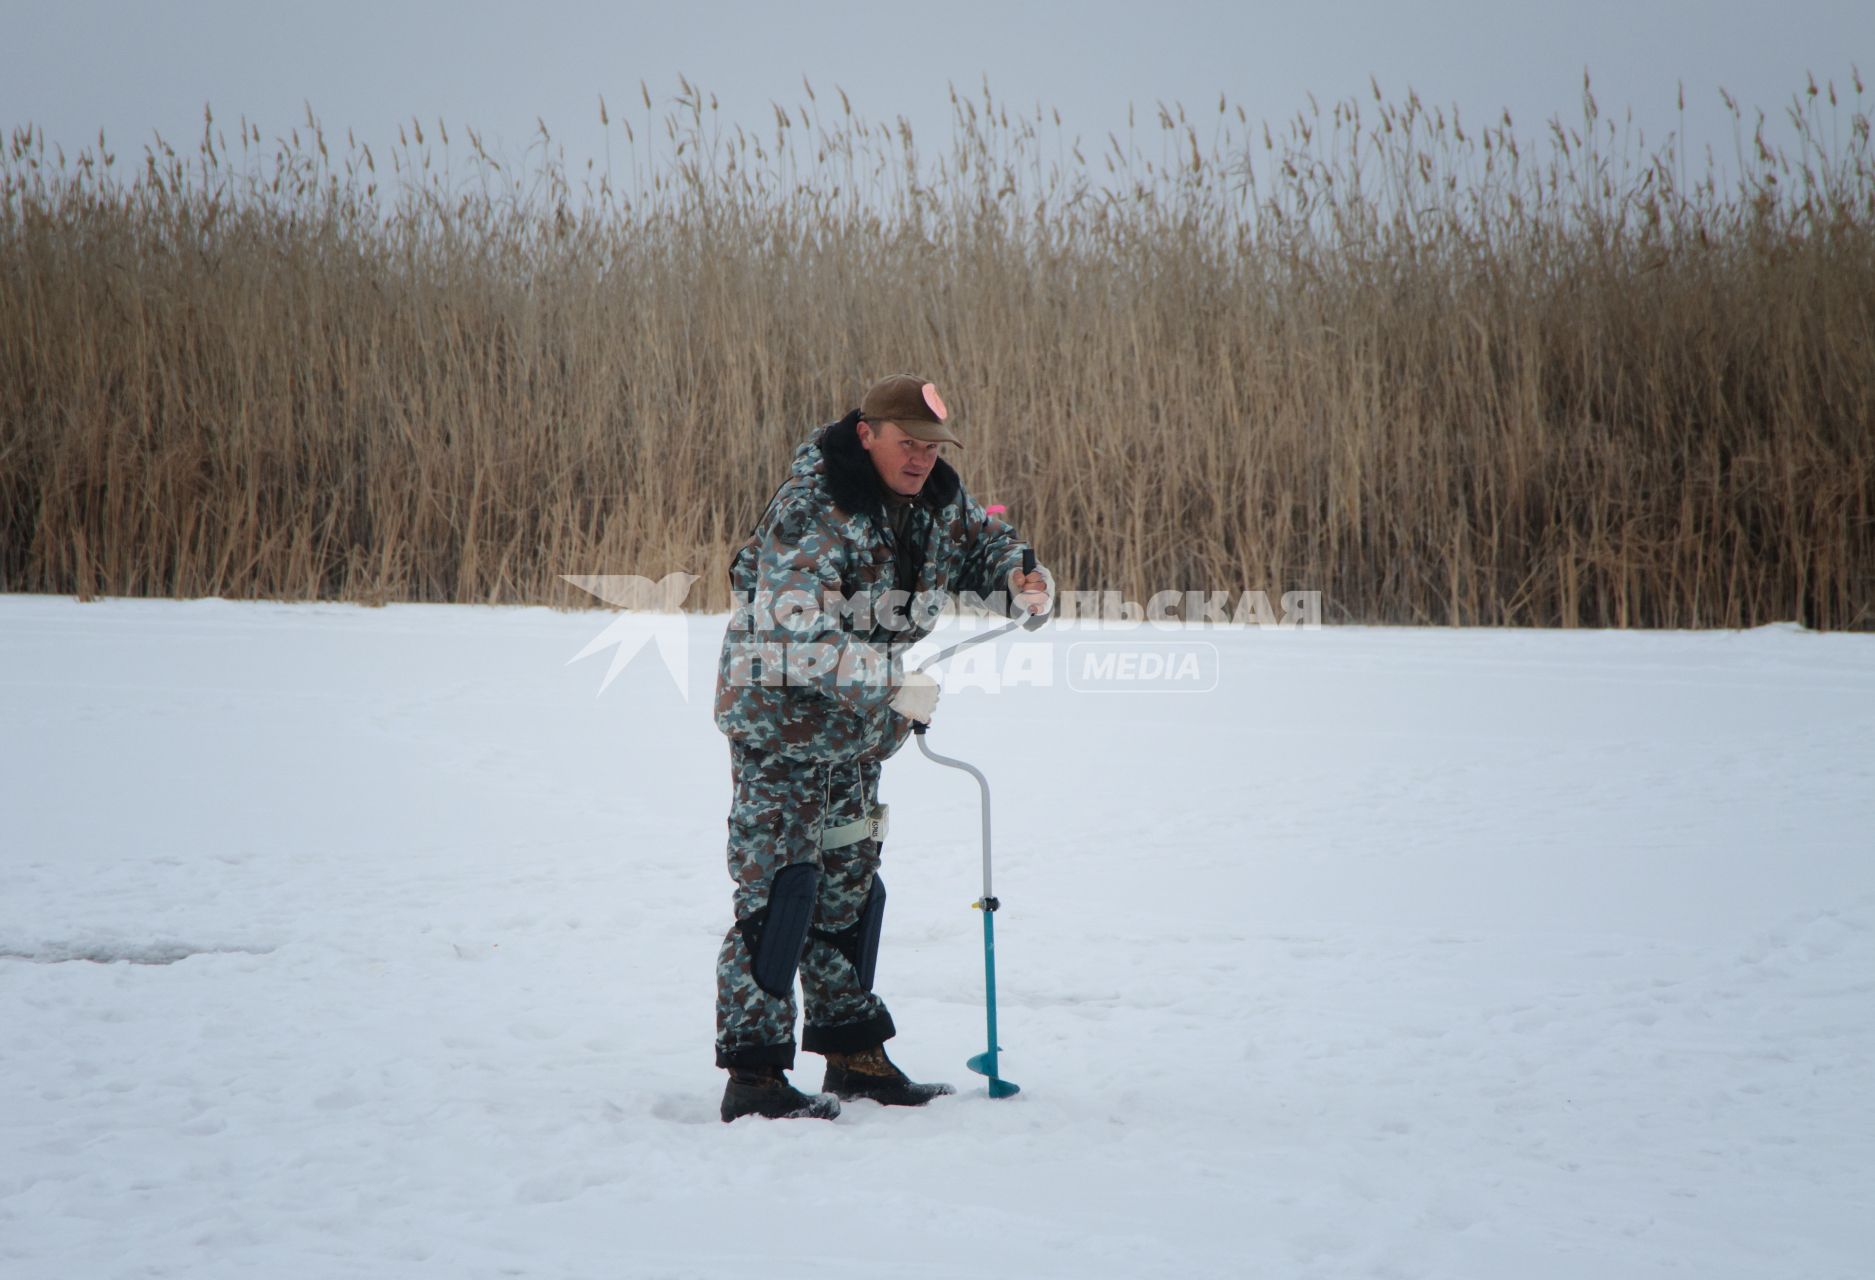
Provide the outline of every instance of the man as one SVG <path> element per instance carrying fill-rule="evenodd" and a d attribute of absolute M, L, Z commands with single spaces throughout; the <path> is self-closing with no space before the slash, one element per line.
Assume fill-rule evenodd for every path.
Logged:
<path fill-rule="evenodd" d="M 967 591 L 1018 616 L 1050 609 L 1053 580 L 1045 569 L 1022 573 L 1023 542 L 967 494 L 939 448 L 962 444 L 933 383 L 894 375 L 869 388 L 859 408 L 797 447 L 789 475 L 730 567 L 733 614 L 719 667 L 714 717 L 730 741 L 733 787 L 728 846 L 736 922 L 723 941 L 717 968 L 716 1062 L 730 1073 L 720 1111 L 725 1123 L 745 1115 L 833 1117 L 841 1099 L 865 1098 L 887 1105 L 918 1106 L 954 1089 L 911 1081 L 884 1053 L 895 1024 L 872 986 L 886 895 L 878 874 L 886 811 L 876 801 L 880 764 L 903 745 L 914 721 L 930 722 L 939 690 L 930 676 L 903 670 L 903 651 L 927 633 L 946 594 Z M 795 1090 L 784 1073 L 794 1065 L 797 970 L 806 1014 L 802 1047 L 828 1059 L 820 1096 Z"/>

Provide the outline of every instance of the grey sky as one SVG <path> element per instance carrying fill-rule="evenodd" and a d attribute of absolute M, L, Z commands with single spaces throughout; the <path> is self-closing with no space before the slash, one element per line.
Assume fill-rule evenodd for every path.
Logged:
<path fill-rule="evenodd" d="M 315 6 L 249 0 L 143 3 L 67 0 L 61 3 L 0 3 L 0 126 L 34 122 L 70 151 L 105 129 L 116 151 L 134 153 L 153 131 L 192 145 L 206 101 L 227 121 L 244 113 L 271 136 L 295 124 L 309 101 L 329 131 L 382 140 L 411 115 L 476 126 L 509 154 L 526 144 L 541 116 L 576 164 L 603 147 L 596 100 L 639 114 L 638 81 L 668 100 L 680 71 L 720 97 L 725 118 L 765 126 L 769 101 L 801 102 L 803 73 L 822 91 L 841 85 L 867 118 L 909 117 L 929 146 L 948 138 L 947 82 L 975 91 L 986 74 L 997 97 L 1013 106 L 1058 106 L 1069 131 L 1096 140 L 1125 123 L 1127 104 L 1168 100 L 1213 110 L 1221 90 L 1253 116 L 1282 122 L 1314 94 L 1324 101 L 1366 91 L 1370 73 L 1391 96 L 1413 85 L 1427 102 L 1456 103 L 1477 123 L 1508 107 L 1532 136 L 1550 116 L 1578 117 L 1583 67 L 1590 68 L 1605 116 L 1630 106 L 1653 144 L 1677 126 L 1676 84 L 1686 82 L 1688 136 L 1730 154 L 1732 133 L 1717 96 L 1721 85 L 1775 117 L 1811 71 L 1847 89 L 1852 62 L 1875 73 L 1875 4 L 1865 0 L 1795 0 L 1775 5 L 1723 0 L 1571 0 L 1567 3 L 1217 3 L 1210 0 L 1011 4 L 958 0 L 943 5 L 835 0 L 810 4 L 462 3 L 335 0 Z"/>

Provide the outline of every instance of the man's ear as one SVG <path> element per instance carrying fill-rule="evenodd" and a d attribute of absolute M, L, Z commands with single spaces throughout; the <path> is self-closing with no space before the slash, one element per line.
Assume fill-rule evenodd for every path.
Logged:
<path fill-rule="evenodd" d="M 874 438 L 873 428 L 870 423 L 863 419 L 857 423 L 857 438 L 864 449 L 870 452 Z"/>

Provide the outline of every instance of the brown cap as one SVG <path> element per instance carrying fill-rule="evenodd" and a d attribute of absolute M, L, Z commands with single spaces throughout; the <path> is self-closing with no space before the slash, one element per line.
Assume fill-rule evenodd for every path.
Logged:
<path fill-rule="evenodd" d="M 934 384 L 909 375 L 893 375 L 874 384 L 867 392 L 860 406 L 861 417 L 868 422 L 895 422 L 910 436 L 923 441 L 964 444 L 947 426 L 948 411 Z"/>

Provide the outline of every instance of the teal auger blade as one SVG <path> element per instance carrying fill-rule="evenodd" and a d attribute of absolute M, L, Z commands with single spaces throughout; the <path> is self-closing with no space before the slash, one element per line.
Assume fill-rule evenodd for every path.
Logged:
<path fill-rule="evenodd" d="M 968 1058 L 967 1065 L 969 1070 L 989 1078 L 988 1091 L 992 1098 L 1006 1098 L 1020 1092 L 1020 1087 L 1013 1082 L 1000 1078 L 997 1074 L 997 1068 L 993 1053 L 987 1051 Z"/>

